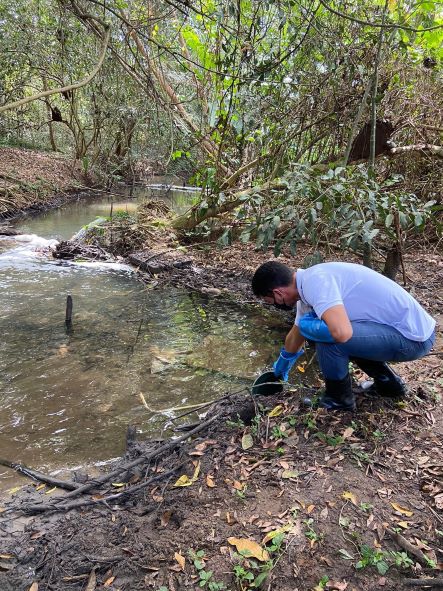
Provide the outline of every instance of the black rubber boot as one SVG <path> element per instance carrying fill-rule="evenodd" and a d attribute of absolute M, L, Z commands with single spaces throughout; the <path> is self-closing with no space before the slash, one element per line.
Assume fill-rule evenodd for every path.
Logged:
<path fill-rule="evenodd" d="M 304 404 L 308 406 L 324 408 L 328 410 L 350 411 L 354 411 L 356 407 L 354 395 L 352 389 L 352 383 L 350 375 L 348 373 L 342 380 L 334 380 L 326 379 L 325 382 L 326 387 L 325 392 L 315 404 L 311 399 L 307 398 L 304 399 Z"/>
<path fill-rule="evenodd" d="M 399 375 L 395 373 L 389 365 L 385 362 L 376 361 L 359 358 L 351 358 L 350 360 L 366 373 L 369 377 L 373 378 L 373 384 L 365 383 L 362 388 L 363 393 L 380 395 L 384 397 L 399 398 L 405 397 L 406 393 L 406 385 Z"/>

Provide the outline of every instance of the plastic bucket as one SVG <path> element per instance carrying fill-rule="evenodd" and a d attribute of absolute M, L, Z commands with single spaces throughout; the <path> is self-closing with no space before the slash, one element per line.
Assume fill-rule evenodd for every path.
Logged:
<path fill-rule="evenodd" d="M 279 378 L 276 377 L 273 371 L 266 371 L 257 378 L 253 384 L 252 389 L 252 395 L 261 395 L 268 396 L 273 395 L 279 393 L 283 391 L 283 385 Z"/>

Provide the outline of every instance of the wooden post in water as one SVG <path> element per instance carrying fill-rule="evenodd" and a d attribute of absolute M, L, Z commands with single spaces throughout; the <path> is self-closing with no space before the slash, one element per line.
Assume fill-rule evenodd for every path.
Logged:
<path fill-rule="evenodd" d="M 67 333 L 72 332 L 72 320 L 73 302 L 72 297 L 73 296 L 69 295 L 67 296 L 66 305 L 65 321 L 66 331 Z"/>

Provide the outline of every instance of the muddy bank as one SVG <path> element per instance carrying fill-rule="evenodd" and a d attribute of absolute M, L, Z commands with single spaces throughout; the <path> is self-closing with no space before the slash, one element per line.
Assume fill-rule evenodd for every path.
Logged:
<path fill-rule="evenodd" d="M 295 389 L 277 397 L 252 398 L 246 390 L 209 409 L 204 419 L 190 414 L 184 422 L 199 423 L 191 437 L 178 432 L 180 439 L 139 444 L 131 440 L 126 459 L 111 467 L 109 476 L 76 484 L 77 490 L 65 494 L 49 485 L 31 485 L 3 502 L 0 523 L 3 538 L 0 571 L 0 587 L 6 591 L 27 591 L 33 583 L 38 590 L 116 589 L 191 590 L 205 586 L 210 589 L 271 589 L 277 591 L 328 589 L 356 591 L 407 589 L 408 579 L 435 578 L 442 561 L 442 520 L 441 467 L 443 460 L 441 410 L 433 394 L 417 387 L 405 403 L 400 404 L 360 397 L 358 415 L 306 412 L 299 404 L 303 390 Z M 428 372 L 441 377 L 441 369 L 429 363 Z"/>

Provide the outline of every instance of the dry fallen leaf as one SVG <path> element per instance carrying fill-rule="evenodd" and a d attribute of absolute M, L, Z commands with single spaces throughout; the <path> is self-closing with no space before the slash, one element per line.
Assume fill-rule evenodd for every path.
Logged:
<path fill-rule="evenodd" d="M 254 444 L 253 439 L 251 434 L 244 434 L 241 441 L 242 449 L 245 450 L 249 449 L 249 448 L 253 447 Z"/>
<path fill-rule="evenodd" d="M 350 500 L 354 505 L 357 505 L 357 498 L 355 494 L 349 491 L 345 491 L 342 495 L 342 498 L 346 500 Z"/>
<path fill-rule="evenodd" d="M 268 413 L 268 417 L 277 417 L 283 413 L 283 405 L 277 405 Z"/>
<path fill-rule="evenodd" d="M 345 581 L 341 582 L 337 581 L 330 581 L 326 583 L 326 589 L 333 591 L 344 591 L 347 589 L 348 585 L 349 584 Z"/>
<path fill-rule="evenodd" d="M 315 508 L 315 506 L 316 505 L 312 504 L 308 506 L 306 510 L 308 514 L 312 513 L 312 512 Z"/>
<path fill-rule="evenodd" d="M 85 589 L 85 591 L 95 591 L 96 587 L 96 574 L 94 569 L 93 569 L 90 574 L 87 585 Z"/>
<path fill-rule="evenodd" d="M 434 498 L 435 504 L 437 509 L 442 510 L 443 508 L 443 493 L 438 493 Z"/>
<path fill-rule="evenodd" d="M 391 501 L 391 506 L 399 513 L 408 517 L 412 516 L 413 515 L 413 511 L 396 503 L 392 502 Z"/>
<path fill-rule="evenodd" d="M 190 478 L 185 474 L 185 475 L 180 476 L 180 478 L 175 482 L 174 487 L 183 487 L 192 485 L 198 478 L 198 477 L 200 470 L 200 461 L 198 461 L 196 466 L 194 472 L 193 476 Z"/>
<path fill-rule="evenodd" d="M 270 558 L 267 550 L 263 549 L 258 543 L 253 540 L 231 537 L 227 540 L 229 544 L 236 546 L 237 550 L 242 556 L 255 558 L 260 561 L 266 561 Z"/>
<path fill-rule="evenodd" d="M 348 438 L 354 433 L 354 429 L 351 427 L 347 427 L 344 431 L 342 435 L 343 439 L 347 439 Z"/>
<path fill-rule="evenodd" d="M 29 591 L 38 591 L 38 584 L 37 582 L 33 582 L 30 588 L 29 587 Z"/>
<path fill-rule="evenodd" d="M 207 474 L 206 477 L 206 483 L 208 487 L 212 488 L 216 487 L 216 485 L 214 481 L 213 476 L 209 474 Z"/>
<path fill-rule="evenodd" d="M 170 511 L 165 511 L 161 516 L 161 524 L 164 528 L 165 527 L 168 525 L 170 518 L 172 514 L 172 511 L 168 510 Z"/>
<path fill-rule="evenodd" d="M 183 571 L 185 570 L 185 561 L 186 563 L 185 557 L 184 557 L 179 553 L 176 552 L 174 555 L 174 558 L 177 562 Z"/>
<path fill-rule="evenodd" d="M 298 478 L 299 474 L 298 471 L 294 470 L 284 470 L 282 473 L 281 477 L 284 479 Z"/>
<path fill-rule="evenodd" d="M 298 364 L 297 369 L 298 371 L 302 373 L 305 373 L 305 368 L 303 366 L 299 365 Z"/>
<path fill-rule="evenodd" d="M 103 586 L 106 587 L 110 587 L 114 581 L 116 577 L 115 576 L 111 576 L 104 582 Z"/>
<path fill-rule="evenodd" d="M 14 557 L 13 555 L 9 554 L 0 554 L 0 559 L 10 559 Z"/>
<path fill-rule="evenodd" d="M 280 528 L 271 531 L 267 533 L 265 537 L 263 538 L 262 543 L 263 545 L 266 544 L 277 536 L 288 531 L 293 527 L 292 524 L 286 524 L 286 525 Z"/>

